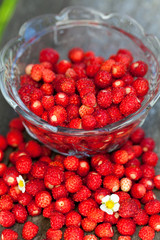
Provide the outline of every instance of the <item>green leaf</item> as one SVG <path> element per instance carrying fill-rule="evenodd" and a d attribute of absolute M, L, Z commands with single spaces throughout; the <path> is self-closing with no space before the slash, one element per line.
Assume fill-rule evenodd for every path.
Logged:
<path fill-rule="evenodd" d="M 14 13 L 18 0 L 3 0 L 2 4 L 0 6 L 0 41 L 1 41 L 3 33 L 7 25 L 11 18 Z"/>

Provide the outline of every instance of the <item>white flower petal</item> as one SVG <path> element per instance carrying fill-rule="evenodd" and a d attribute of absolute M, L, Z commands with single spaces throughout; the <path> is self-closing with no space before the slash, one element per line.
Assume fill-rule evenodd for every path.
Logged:
<path fill-rule="evenodd" d="M 113 213 L 113 210 L 108 208 L 106 208 L 106 212 L 110 215 L 114 214 Z"/>
<path fill-rule="evenodd" d="M 115 203 L 114 207 L 112 208 L 114 212 L 117 212 L 119 210 L 120 204 L 119 203 Z"/>
<path fill-rule="evenodd" d="M 100 205 L 100 209 L 105 212 L 106 212 L 108 208 L 107 208 L 105 204 L 101 204 L 103 205 Z"/>
<path fill-rule="evenodd" d="M 21 190 L 23 194 L 25 192 L 25 188 L 24 188 Z"/>
<path fill-rule="evenodd" d="M 103 198 L 102 199 L 102 203 L 109 201 L 110 197 L 111 196 L 107 195 Z"/>
<path fill-rule="evenodd" d="M 110 197 L 111 200 L 116 203 L 119 202 L 119 196 L 116 194 L 112 194 Z"/>

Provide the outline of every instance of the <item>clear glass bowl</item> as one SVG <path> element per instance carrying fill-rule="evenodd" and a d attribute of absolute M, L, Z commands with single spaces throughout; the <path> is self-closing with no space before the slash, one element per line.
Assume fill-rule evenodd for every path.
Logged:
<path fill-rule="evenodd" d="M 50 14 L 37 17 L 23 24 L 20 29 L 18 38 L 12 40 L 2 49 L 0 57 L 0 85 L 2 93 L 7 101 L 21 117 L 28 133 L 33 137 L 46 145 L 55 151 L 67 155 L 88 156 L 98 153 L 102 153 L 112 151 L 118 148 L 125 143 L 134 129 L 143 123 L 149 111 L 159 97 L 160 93 L 159 62 L 160 64 L 160 46 L 159 42 L 155 36 L 146 34 L 141 26 L 134 20 L 127 16 L 122 16 L 118 14 L 112 14 L 106 15 L 92 9 L 84 7 L 69 7 L 61 11 L 59 15 L 54 15 Z M 24 73 L 25 66 L 30 63 L 34 63 L 38 62 L 38 56 L 41 48 L 52 47 L 59 51 L 62 58 L 67 58 L 67 51 L 75 46 L 82 47 L 85 51 L 89 50 L 93 50 L 97 55 L 101 55 L 107 59 L 110 55 L 115 53 L 120 48 L 127 48 L 132 52 L 135 60 L 144 60 L 148 65 L 149 69 L 146 77 L 149 81 L 150 85 L 150 89 L 140 109 L 136 112 L 120 121 L 102 128 L 88 131 L 61 127 L 56 127 L 52 126 L 31 112 L 24 104 L 18 95 L 19 84 L 20 80 L 20 75 Z"/>

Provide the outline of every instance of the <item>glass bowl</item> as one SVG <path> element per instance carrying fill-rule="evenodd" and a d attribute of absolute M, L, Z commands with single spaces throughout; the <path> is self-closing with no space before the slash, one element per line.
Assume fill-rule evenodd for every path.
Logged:
<path fill-rule="evenodd" d="M 19 36 L 7 43 L 1 51 L 0 60 L 0 85 L 3 96 L 7 101 L 20 116 L 28 133 L 34 138 L 43 143 L 56 152 L 66 155 L 86 156 L 113 151 L 123 145 L 127 140 L 136 127 L 142 125 L 149 111 L 153 106 L 159 97 L 160 93 L 159 62 L 160 64 L 160 46 L 159 42 L 155 36 L 146 34 L 141 26 L 133 19 L 127 16 L 122 16 L 115 13 L 107 15 L 89 8 L 79 7 L 68 7 L 63 10 L 57 15 L 48 14 L 34 18 L 23 24 L 19 32 Z M 37 116 L 28 109 L 21 100 L 18 94 L 20 75 L 24 74 L 25 66 L 30 63 L 37 63 L 40 50 L 47 47 L 51 47 L 57 50 L 62 58 L 66 59 L 68 50 L 76 46 L 81 47 L 86 51 L 93 50 L 96 55 L 100 55 L 107 59 L 110 55 L 115 53 L 121 48 L 129 49 L 132 53 L 135 60 L 144 60 L 148 65 L 148 72 L 146 77 L 150 84 L 150 89 L 140 109 L 133 114 L 117 122 L 102 128 L 89 131 L 62 127 L 55 127 L 49 124 Z"/>

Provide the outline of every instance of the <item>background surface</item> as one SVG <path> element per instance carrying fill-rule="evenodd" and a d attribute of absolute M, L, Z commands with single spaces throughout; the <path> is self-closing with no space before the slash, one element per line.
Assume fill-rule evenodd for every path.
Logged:
<path fill-rule="evenodd" d="M 59 11 L 65 7 L 72 5 L 81 5 L 94 8 L 103 12 L 104 13 L 118 12 L 122 14 L 127 14 L 136 19 L 144 28 L 147 33 L 153 34 L 160 38 L 160 0 L 140 0 L 119 0 L 115 1 L 111 0 L 51 0 L 33 0 L 19 0 L 17 5 L 16 10 L 4 34 L 0 47 L 0 49 L 4 46 L 6 42 L 12 38 L 17 36 L 19 28 L 25 21 L 38 15 L 49 13 L 59 13 Z M 160 99 L 150 112 L 143 126 L 146 132 L 148 137 L 153 137 L 156 142 L 156 151 L 160 158 Z M 0 134 L 6 134 L 7 132 L 8 124 L 11 119 L 16 116 L 15 112 L 11 108 L 6 102 L 0 92 Z M 41 240 L 45 238 L 45 233 L 49 226 L 49 222 L 47 219 L 43 219 L 43 217 L 35 217 L 32 221 L 38 224 L 40 228 L 39 235 L 34 239 Z M 23 225 L 17 225 L 12 229 L 16 229 L 19 233 L 19 237 Z M 139 240 L 137 233 L 131 238 L 134 240 Z M 160 162 L 156 169 L 156 173 L 160 173 Z M 155 239 L 156 240 L 160 239 L 160 234 L 157 233 Z M 160 193 L 156 192 L 157 198 L 160 199 Z M 118 240 L 118 235 L 115 235 L 114 240 Z M 2 230 L 0 226 L 0 234 Z M 0 4 L 2 1 L 0 0 Z"/>

